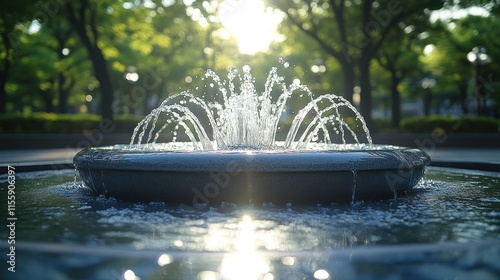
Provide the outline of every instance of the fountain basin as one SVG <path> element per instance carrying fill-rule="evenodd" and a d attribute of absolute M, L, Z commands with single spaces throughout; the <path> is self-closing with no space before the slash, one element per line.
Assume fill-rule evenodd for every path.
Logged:
<path fill-rule="evenodd" d="M 171 150 L 155 149 L 148 145 L 148 149 L 133 148 L 120 146 L 84 149 L 74 157 L 74 163 L 79 172 L 84 183 L 96 193 L 128 201 L 140 201 L 145 202 L 158 201 L 189 206 L 212 205 L 224 202 L 240 204 L 258 204 L 270 202 L 279 205 L 289 203 L 302 204 L 365 201 L 391 198 L 415 186 L 423 176 L 426 167 L 430 162 L 430 157 L 424 152 L 418 149 L 389 146 L 367 145 L 363 147 L 346 145 L 342 150 L 329 149 L 292 151 L 288 150 L 249 150 L 245 149 L 208 151 Z"/>

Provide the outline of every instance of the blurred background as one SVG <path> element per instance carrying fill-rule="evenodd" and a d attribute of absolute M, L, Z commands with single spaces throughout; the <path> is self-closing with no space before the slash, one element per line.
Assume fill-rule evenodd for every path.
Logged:
<path fill-rule="evenodd" d="M 373 132 L 402 132 L 428 133 L 433 131 L 465 133 L 498 133 L 500 111 L 500 5 L 497 1 L 463 0 L 448 1 L 440 0 L 407 1 L 393 0 L 169 0 L 79 0 L 17 0 L 0 2 L 0 133 L 77 133 L 99 129 L 105 133 L 102 120 L 114 120 L 113 132 L 131 132 L 137 122 L 170 95 L 186 90 L 203 87 L 205 69 L 213 69 L 224 78 L 230 66 L 250 65 L 258 89 L 262 89 L 270 68 L 277 65 L 288 80 L 305 84 L 317 95 L 331 93 L 343 96 L 358 108 Z"/>

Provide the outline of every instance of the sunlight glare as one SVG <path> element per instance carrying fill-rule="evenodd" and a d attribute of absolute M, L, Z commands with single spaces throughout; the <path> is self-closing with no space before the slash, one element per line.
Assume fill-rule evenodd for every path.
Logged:
<path fill-rule="evenodd" d="M 141 278 L 138 278 L 132 270 L 129 269 L 124 272 L 123 276 L 125 280 L 138 280 Z"/>
<path fill-rule="evenodd" d="M 283 16 L 265 7 L 261 0 L 227 0 L 222 3 L 219 15 L 221 21 L 224 26 L 236 39 L 239 45 L 240 52 L 248 54 L 254 54 L 260 51 L 264 51 L 268 49 L 271 42 L 277 39 L 276 28 L 283 18 Z"/>
<path fill-rule="evenodd" d="M 273 278 L 270 270 L 269 261 L 261 256 L 256 250 L 255 238 L 255 226 L 254 222 L 250 216 L 244 215 L 238 226 L 239 231 L 236 242 L 236 251 L 225 255 L 221 265 L 221 273 L 224 279 L 237 280 L 250 280 L 266 278 L 271 279 Z"/>
<path fill-rule="evenodd" d="M 270 271 L 269 261 L 268 261 L 255 251 L 249 251 L 245 252 L 240 252 L 230 253 L 225 256 L 221 265 L 221 273 L 224 279 L 233 280 L 255 280 L 260 278 L 264 275 L 269 273 Z"/>
<path fill-rule="evenodd" d="M 479 16 L 486 17 L 490 15 L 490 12 L 484 7 L 477 6 L 473 6 L 468 8 L 459 8 L 458 6 L 454 6 L 450 8 L 443 8 L 439 10 L 433 11 L 431 12 L 430 21 L 433 23 L 439 20 L 444 21 L 448 21 L 451 19 L 458 19 L 463 18 L 469 15 Z"/>
<path fill-rule="evenodd" d="M 424 55 L 428 56 L 429 55 L 431 54 L 435 47 L 433 44 L 429 44 L 425 46 L 423 51 Z"/>
<path fill-rule="evenodd" d="M 171 263 L 172 261 L 172 257 L 170 257 L 170 256 L 166 254 L 162 254 L 158 259 L 157 263 L 158 263 L 159 266 L 164 266 Z"/>
<path fill-rule="evenodd" d="M 324 280 L 329 278 L 330 277 L 329 273 L 325 270 L 321 269 L 314 271 L 314 278 L 320 280 Z"/>

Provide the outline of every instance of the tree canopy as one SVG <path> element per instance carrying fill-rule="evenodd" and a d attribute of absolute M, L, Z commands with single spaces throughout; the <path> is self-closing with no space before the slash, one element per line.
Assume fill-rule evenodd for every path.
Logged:
<path fill-rule="evenodd" d="M 483 113 L 497 116 L 500 96 L 496 74 L 500 69 L 497 34 L 500 26 L 498 4 L 494 1 L 437 1 L 433 0 L 404 2 L 392 0 L 266 0 L 266 12 L 273 12 L 281 22 L 269 49 L 254 54 L 240 53 L 237 37 L 229 32 L 220 16 L 227 0 L 177 0 L 99 1 L 95 0 L 42 2 L 31 0 L 3 1 L 0 5 L 0 113 L 28 112 L 97 113 L 111 120 L 115 114 L 145 115 L 171 93 L 203 86 L 203 72 L 210 67 L 224 76 L 230 66 L 250 65 L 258 83 L 263 84 L 270 67 L 278 66 L 291 82 L 296 78 L 311 88 L 315 94 L 335 93 L 354 103 L 371 125 L 372 115 L 382 110 L 391 111 L 392 126 L 398 127 L 401 117 L 412 113 L 401 109 L 401 103 L 422 100 L 426 90 L 422 88 L 422 80 L 432 77 L 435 81 L 430 105 L 434 113 L 453 113 L 452 106 L 459 107 L 462 114 L 473 114 L 475 78 L 481 81 L 490 110 Z M 479 74 L 466 55 L 476 46 L 485 47 L 490 58 Z M 443 10 L 462 12 L 460 17 L 439 17 Z M 291 67 L 280 66 L 279 57 L 283 57 Z"/>

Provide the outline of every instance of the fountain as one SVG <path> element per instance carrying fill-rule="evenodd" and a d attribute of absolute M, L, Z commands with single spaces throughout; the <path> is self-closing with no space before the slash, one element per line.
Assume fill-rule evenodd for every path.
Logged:
<path fill-rule="evenodd" d="M 289 132 L 279 141 L 226 122 L 240 116 L 232 111 L 224 111 L 224 103 L 212 114 L 215 104 L 203 103 L 186 92 L 169 99 L 138 125 L 130 145 L 125 145 L 84 150 L 74 158 L 81 178 L 72 170 L 50 170 L 38 172 L 16 172 L 16 199 L 15 218 L 5 210 L 0 213 L 0 219 L 15 221 L 15 245 L 0 241 L 0 246 L 10 259 L 14 247 L 17 264 L 15 274 L 6 269 L 0 270 L 0 279 L 253 279 L 496 279 L 500 279 L 500 241 L 500 173 L 437 167 L 428 167 L 424 180 L 418 180 L 429 159 L 425 153 L 407 148 L 372 145 L 368 133 L 361 137 L 334 114 L 320 114 L 332 104 L 327 102 L 308 105 L 311 115 L 304 117 L 296 131 Z M 331 96 L 340 112 L 351 107 L 340 98 Z M 206 123 L 212 116 L 217 128 L 196 126 L 196 119 Z M 0 182 L 5 190 L 11 180 L 8 174 L 0 174 Z M 406 189 L 405 195 L 392 199 L 367 202 L 360 201 L 392 197 Z M 269 116 L 260 123 L 261 130 L 275 120 Z M 176 131 L 187 128 L 188 143 Z M 226 135 L 232 134 L 236 138 L 255 139 L 251 141 L 230 140 Z M 248 116 L 238 121 L 259 123 Z M 162 145 L 165 135 L 176 139 Z M 0 196 L 0 202 L 7 206 L 7 195 Z M 357 140 L 366 137 L 367 144 L 359 144 Z M 315 204 L 338 201 L 352 203 Z M 332 121 L 343 126 L 335 130 Z M 293 202 L 280 207 L 274 203 Z M 184 105 L 197 105 L 188 111 Z M 327 126 L 332 133 L 323 133 Z M 292 93 L 288 87 L 283 92 Z M 280 130 L 270 125 L 271 130 Z"/>
<path fill-rule="evenodd" d="M 185 91 L 169 97 L 140 122 L 135 129 L 129 145 L 84 149 L 75 156 L 74 163 L 84 183 L 96 193 L 129 201 L 157 201 L 197 208 L 226 202 L 240 204 L 254 204 L 271 203 L 279 205 L 288 203 L 307 204 L 377 200 L 391 198 L 410 189 L 417 184 L 424 174 L 425 166 L 430 163 L 430 158 L 422 150 L 373 144 L 365 122 L 353 105 L 341 97 L 331 94 L 316 96 L 305 86 L 299 83 L 287 84 L 276 68 L 271 68 L 262 94 L 256 90 L 250 66 L 244 66 L 241 75 L 235 67 L 229 70 L 227 82 L 223 80 L 212 70 L 207 71 L 204 80 L 207 84 L 201 96 Z M 288 111 L 287 104 L 291 97 L 301 95 L 310 101 L 301 109 L 296 111 L 283 141 L 278 141 L 277 135 L 282 126 L 281 119 Z M 346 114 L 351 115 L 362 132 L 361 137 L 356 129 L 342 117 Z M 188 141 L 178 141 L 183 134 Z M 165 143 L 160 142 L 166 137 L 170 137 Z M 362 144 L 360 138 L 367 141 Z"/>

